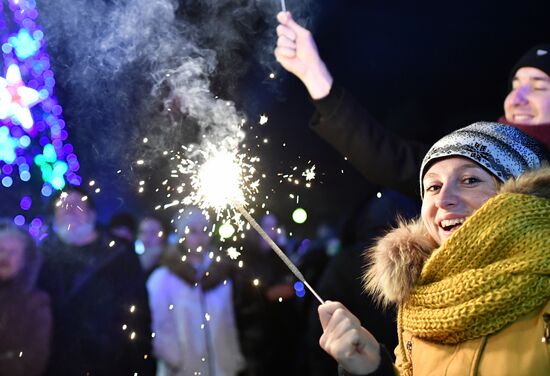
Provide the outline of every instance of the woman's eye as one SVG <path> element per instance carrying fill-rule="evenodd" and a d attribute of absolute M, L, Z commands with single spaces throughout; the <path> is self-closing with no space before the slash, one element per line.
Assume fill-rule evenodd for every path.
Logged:
<path fill-rule="evenodd" d="M 466 184 L 474 184 L 480 182 L 480 179 L 479 179 L 475 177 L 469 177 L 467 178 L 466 178 L 462 181 Z"/>
<path fill-rule="evenodd" d="M 435 184 L 431 184 L 433 185 L 427 185 L 425 190 L 427 191 L 425 192 L 437 192 L 435 191 L 439 190 L 440 186 Z"/>

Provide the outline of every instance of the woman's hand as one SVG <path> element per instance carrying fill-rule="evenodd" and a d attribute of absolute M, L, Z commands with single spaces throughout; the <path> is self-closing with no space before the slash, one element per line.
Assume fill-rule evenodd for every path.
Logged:
<path fill-rule="evenodd" d="M 322 327 L 324 332 L 320 339 L 320 346 L 330 355 L 348 372 L 359 375 L 365 375 L 376 371 L 380 365 L 381 360 L 380 355 L 380 345 L 377 341 L 366 329 L 362 327 L 359 320 L 339 302 L 327 301 L 318 307 L 318 311 Z"/>
<path fill-rule="evenodd" d="M 280 24 L 277 28 L 278 41 L 275 51 L 275 56 L 278 62 L 288 71 L 294 74 L 303 82 L 313 99 L 320 99 L 328 95 L 332 86 L 333 79 L 325 64 L 321 59 L 318 52 L 316 44 L 309 30 L 302 27 L 293 20 L 290 12 L 281 12 L 276 16 Z"/>

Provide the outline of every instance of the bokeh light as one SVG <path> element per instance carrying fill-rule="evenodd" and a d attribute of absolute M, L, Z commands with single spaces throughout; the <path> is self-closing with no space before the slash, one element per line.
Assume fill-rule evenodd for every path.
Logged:
<path fill-rule="evenodd" d="M 302 208 L 298 208 L 293 211 L 292 216 L 293 221 L 298 224 L 302 224 L 306 222 L 307 218 L 307 211 Z"/>

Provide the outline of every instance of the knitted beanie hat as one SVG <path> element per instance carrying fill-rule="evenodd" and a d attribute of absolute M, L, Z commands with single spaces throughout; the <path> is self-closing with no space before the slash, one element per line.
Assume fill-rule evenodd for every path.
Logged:
<path fill-rule="evenodd" d="M 420 191 L 423 198 L 423 177 L 429 168 L 435 161 L 445 158 L 456 156 L 468 158 L 483 167 L 503 182 L 512 177 L 517 177 L 527 171 L 541 166 L 546 157 L 546 150 L 541 144 L 521 131 L 514 127 L 494 122 L 478 122 L 455 131 L 445 136 L 434 144 L 423 159 L 420 172 Z"/>
<path fill-rule="evenodd" d="M 542 44 L 536 46 L 532 48 L 528 51 L 518 60 L 514 66 L 511 71 L 510 80 L 510 86 L 512 83 L 515 75 L 518 70 L 523 67 L 533 67 L 539 69 L 545 73 L 550 77 L 550 44 Z"/>

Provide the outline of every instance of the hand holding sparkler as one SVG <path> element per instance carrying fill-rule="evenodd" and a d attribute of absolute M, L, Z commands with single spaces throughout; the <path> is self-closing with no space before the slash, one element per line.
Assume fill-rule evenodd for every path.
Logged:
<path fill-rule="evenodd" d="M 277 14 L 277 19 L 280 23 L 277 29 L 278 40 L 275 52 L 275 56 L 277 60 L 285 69 L 298 77 L 305 85 L 310 95 L 314 99 L 320 99 L 328 95 L 332 86 L 333 79 L 325 64 L 319 55 L 317 46 L 309 30 L 305 29 L 294 21 L 290 12 L 283 11 Z"/>
<path fill-rule="evenodd" d="M 374 336 L 363 327 L 358 318 L 351 313 L 345 306 L 338 302 L 331 301 L 327 301 L 318 307 L 319 316 L 323 330 L 323 334 L 320 339 L 320 346 L 340 364 L 348 372 L 359 375 L 370 374 L 377 370 L 381 364 L 380 345 Z"/>

